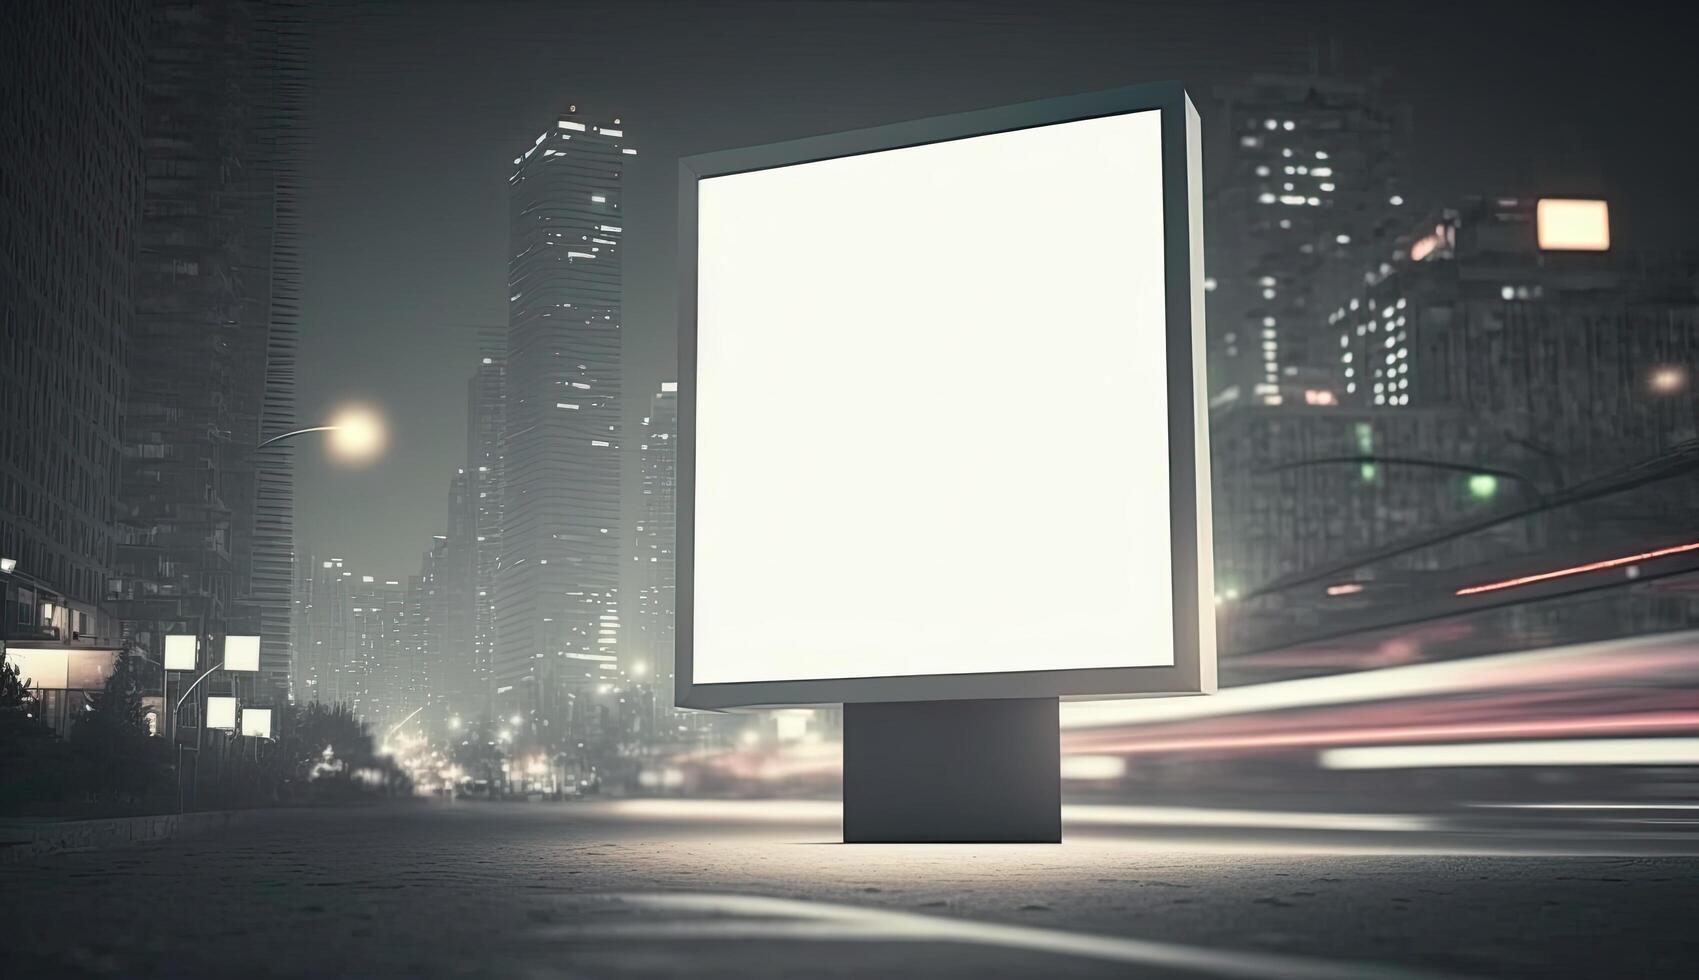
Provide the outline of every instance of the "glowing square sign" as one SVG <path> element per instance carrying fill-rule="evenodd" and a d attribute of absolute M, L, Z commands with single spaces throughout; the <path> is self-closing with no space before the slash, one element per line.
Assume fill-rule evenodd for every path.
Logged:
<path fill-rule="evenodd" d="M 224 638 L 224 649 L 223 668 L 228 671 L 257 672 L 260 666 L 260 636 L 229 635 Z"/>
<path fill-rule="evenodd" d="M 229 696 L 210 696 L 206 699 L 207 705 L 207 714 L 206 727 L 213 729 L 235 730 L 237 725 L 238 698 Z"/>
<path fill-rule="evenodd" d="M 165 636 L 164 666 L 167 671 L 192 671 L 196 669 L 197 662 L 198 639 L 195 635 L 174 634 Z"/>
<path fill-rule="evenodd" d="M 1537 242 L 1542 250 L 1605 251 L 1610 248 L 1609 214 L 1607 202 L 1600 200 L 1574 199 L 1540 199 L 1536 206 Z"/>
<path fill-rule="evenodd" d="M 272 737 L 272 709 L 251 708 L 243 708 L 241 712 L 241 735 L 266 738 Z"/>
<path fill-rule="evenodd" d="M 686 251 L 680 376 L 679 704 L 692 707 L 872 700 L 1197 692 L 1213 687 L 1214 666 L 1197 115 L 1179 85 L 1159 85 L 1036 103 L 686 159 L 680 181 Z"/>

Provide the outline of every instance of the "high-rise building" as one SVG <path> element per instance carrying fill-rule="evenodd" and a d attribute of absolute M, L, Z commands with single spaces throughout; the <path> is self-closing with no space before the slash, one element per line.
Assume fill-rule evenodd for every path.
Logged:
<path fill-rule="evenodd" d="M 293 632 L 297 646 L 293 686 L 298 700 L 333 704 L 351 702 L 366 686 L 364 665 L 350 662 L 348 633 L 354 574 L 340 558 L 315 559 L 310 556 L 297 567 L 294 591 L 295 618 Z"/>
<path fill-rule="evenodd" d="M 410 642 L 406 587 L 398 579 L 379 579 L 370 575 L 359 575 L 357 584 L 351 585 L 348 662 L 363 669 L 366 683 L 348 702 L 357 715 L 377 727 L 397 724 L 412 710 L 420 706 L 420 664 Z"/>
<path fill-rule="evenodd" d="M 425 720 L 437 724 L 453 713 L 475 715 L 483 710 L 483 699 L 476 691 L 473 652 L 473 622 L 476 611 L 472 532 L 474 508 L 468 497 L 469 475 L 461 468 L 450 483 L 447 534 L 435 536 L 422 559 L 420 574 L 410 580 L 408 613 L 419 665 L 419 704 L 444 705 L 449 709 Z"/>
<path fill-rule="evenodd" d="M 516 157 L 510 183 L 509 327 L 507 349 L 501 555 L 496 584 L 496 644 L 493 669 L 497 703 L 539 713 L 561 736 L 592 723 L 588 699 L 605 686 L 599 679 L 618 669 L 621 530 L 621 307 L 622 175 L 630 150 L 618 118 L 595 120 L 572 107 Z"/>
<path fill-rule="evenodd" d="M 260 449 L 260 442 L 292 429 L 297 271 L 294 243 L 293 115 L 301 41 L 286 6 L 251 0 L 158 0 L 149 22 L 146 100 L 146 186 L 136 265 L 137 314 L 123 429 L 124 454 L 117 567 L 107 599 L 132 639 L 157 648 L 159 634 L 174 631 L 258 633 L 262 638 L 260 674 L 243 696 L 275 703 L 288 699 L 292 652 L 290 613 L 293 561 L 291 454 L 287 443 Z"/>
<path fill-rule="evenodd" d="M 479 331 L 479 363 L 468 383 L 467 463 L 465 469 L 467 498 L 472 509 L 470 526 L 473 610 L 471 628 L 472 657 L 471 702 L 466 709 L 481 715 L 490 715 L 496 630 L 496 573 L 499 566 L 503 515 L 506 364 L 506 331 L 498 327 Z"/>
<path fill-rule="evenodd" d="M 1242 400 L 1274 405 L 1328 385 L 1334 351 L 1328 350 L 1324 300 L 1344 280 L 1361 274 L 1365 257 L 1382 253 L 1400 229 L 1404 201 L 1397 182 L 1396 156 L 1409 114 L 1386 104 L 1378 84 L 1317 76 L 1255 76 L 1247 84 L 1220 90 L 1222 146 L 1214 162 L 1208 230 L 1211 393 L 1218 404 Z"/>
<path fill-rule="evenodd" d="M 1568 483 L 1656 455 L 1699 436 L 1699 401 L 1693 394 L 1699 362 L 1699 302 L 1694 269 L 1681 261 L 1627 253 L 1610 238 L 1608 202 L 1594 199 L 1476 198 L 1432 214 L 1394 246 L 1328 312 L 1336 384 L 1348 402 L 1396 408 L 1456 407 L 1489 421 L 1510 438 L 1535 450 L 1548 484 Z"/>
<path fill-rule="evenodd" d="M 375 725 L 395 723 L 426 701 L 428 667 L 419 654 L 412 590 L 400 581 L 354 572 L 339 558 L 309 560 L 295 578 L 295 634 L 301 652 L 295 664 L 298 699 L 347 705 L 358 717 Z"/>
<path fill-rule="evenodd" d="M 678 429 L 677 382 L 664 382 L 651 398 L 649 413 L 643 419 L 640 447 L 642 475 L 642 524 L 636 528 L 633 558 L 639 564 L 637 578 L 641 582 L 634 625 L 636 637 L 630 644 L 648 656 L 648 665 L 640 673 L 653 680 L 657 703 L 666 708 L 674 704 L 675 644 L 674 620 L 676 588 L 676 444 Z M 638 667 L 637 661 L 627 665 L 629 671 Z"/>
<path fill-rule="evenodd" d="M 143 197 L 142 114 L 146 4 L 134 2 L 79 4 L 26 0 L 0 6 L 0 122 L 6 135 L 0 143 L 0 419 L 0 580 L 0 628 L 5 636 L 38 635 L 49 627 L 63 640 L 77 634 L 116 637 L 100 609 L 115 565 L 115 509 L 119 483 L 123 405 L 133 311 L 131 264 Z"/>

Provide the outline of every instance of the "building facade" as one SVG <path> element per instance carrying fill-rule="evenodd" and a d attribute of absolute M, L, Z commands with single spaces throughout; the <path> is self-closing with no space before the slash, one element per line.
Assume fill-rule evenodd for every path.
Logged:
<path fill-rule="evenodd" d="M 1542 247 L 1541 201 L 1530 197 L 1473 199 L 1435 212 L 1404 237 L 1328 312 L 1338 389 L 1351 404 L 1404 408 L 1456 407 L 1486 421 L 1542 459 L 1538 476 L 1556 487 L 1658 455 L 1699 436 L 1699 400 L 1694 397 L 1694 371 L 1699 368 L 1699 302 L 1693 265 L 1679 259 L 1640 256 L 1609 241 L 1608 202 L 1559 201 L 1556 208 L 1587 208 L 1603 216 L 1593 247 Z"/>
<path fill-rule="evenodd" d="M 1219 91 L 1220 148 L 1213 167 L 1206 245 L 1209 251 L 1210 374 L 1212 395 L 1219 401 L 1242 400 L 1273 404 L 1325 387 L 1331 378 L 1332 352 L 1326 349 L 1324 300 L 1386 249 L 1403 226 L 1396 153 L 1408 127 L 1408 112 L 1387 103 L 1377 83 L 1316 76 L 1265 76 Z"/>
<path fill-rule="evenodd" d="M 468 383 L 468 439 L 466 472 L 468 500 L 471 506 L 471 547 L 473 612 L 472 617 L 472 692 L 475 713 L 486 716 L 492 711 L 493 663 L 496 641 L 496 574 L 500 564 L 503 510 L 506 367 L 506 329 L 480 330 L 478 365 Z"/>
<path fill-rule="evenodd" d="M 186 631 L 258 634 L 261 638 L 261 672 L 243 696 L 273 705 L 289 698 L 292 648 L 290 614 L 293 556 L 291 448 L 286 444 L 259 449 L 260 442 L 294 428 L 293 392 L 297 272 L 294 247 L 293 78 L 299 67 L 301 42 L 281 7 L 255 0 L 159 0 L 150 15 L 145 112 L 146 189 L 136 262 L 137 310 L 123 429 L 124 456 L 116 572 L 106 599 L 130 638 L 145 648 L 157 648 L 162 633 Z"/>
<path fill-rule="evenodd" d="M 7 137 L 0 146 L 0 418 L 0 619 L 1 636 L 116 636 L 101 607 L 115 568 L 123 413 L 134 306 L 131 266 L 143 199 L 142 130 L 146 3 L 67 4 L 29 1 L 0 5 L 0 111 Z"/>
<path fill-rule="evenodd" d="M 546 721 L 562 736 L 592 723 L 598 712 L 590 707 L 606 673 L 618 668 L 620 634 L 621 476 L 621 399 L 622 175 L 630 150 L 619 119 L 594 120 L 572 107 L 515 159 L 510 183 L 510 271 L 500 560 L 495 582 L 496 632 L 492 671 L 498 711 L 510 706 Z"/>
<path fill-rule="evenodd" d="M 678 382 L 664 382 L 651 398 L 641 434 L 642 524 L 636 528 L 633 556 L 638 565 L 639 592 L 634 625 L 635 635 L 630 645 L 648 657 L 643 670 L 637 671 L 639 662 L 634 660 L 626 668 L 644 675 L 654 689 L 656 703 L 662 707 L 656 725 L 673 715 L 675 667 L 676 547 Z"/>

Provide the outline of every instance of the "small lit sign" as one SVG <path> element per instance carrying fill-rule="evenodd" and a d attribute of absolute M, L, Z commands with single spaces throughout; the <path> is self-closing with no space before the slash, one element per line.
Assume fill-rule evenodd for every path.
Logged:
<path fill-rule="evenodd" d="M 192 671 L 196 669 L 197 659 L 197 636 L 189 634 L 172 634 L 165 637 L 164 667 L 168 671 Z"/>
<path fill-rule="evenodd" d="M 272 713 L 271 709 L 246 708 L 241 711 L 241 735 L 265 738 L 271 738 Z"/>
<path fill-rule="evenodd" d="M 207 700 L 207 727 L 214 729 L 233 730 L 237 728 L 238 699 L 231 696 L 209 696 Z"/>
<path fill-rule="evenodd" d="M 259 657 L 260 636 L 247 636 L 231 635 L 225 637 L 223 667 L 227 671 L 258 672 L 260 664 Z"/>
<path fill-rule="evenodd" d="M 1542 250 L 1607 251 L 1610 247 L 1609 215 L 1607 203 L 1601 200 L 1564 199 L 1541 199 L 1537 205 L 1536 213 L 1538 245 Z"/>

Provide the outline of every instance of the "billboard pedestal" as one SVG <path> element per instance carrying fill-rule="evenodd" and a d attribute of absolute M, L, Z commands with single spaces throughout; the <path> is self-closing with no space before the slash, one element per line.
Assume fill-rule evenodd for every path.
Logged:
<path fill-rule="evenodd" d="M 853 703 L 844 704 L 843 793 L 843 834 L 845 843 L 947 842 L 1056 843 L 1061 840 L 1059 700 L 1052 698 Z"/>

